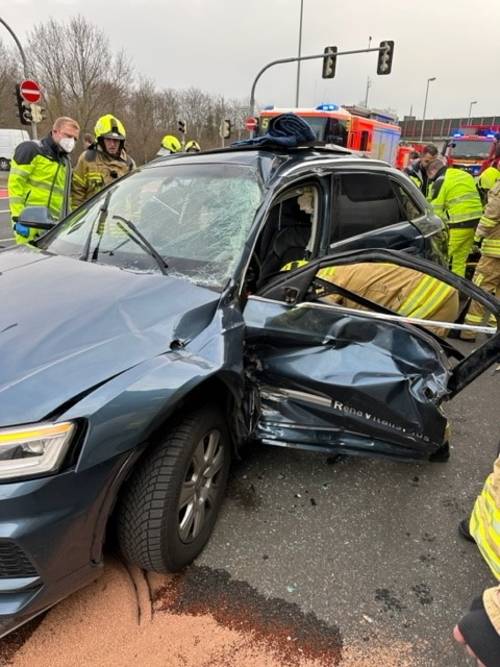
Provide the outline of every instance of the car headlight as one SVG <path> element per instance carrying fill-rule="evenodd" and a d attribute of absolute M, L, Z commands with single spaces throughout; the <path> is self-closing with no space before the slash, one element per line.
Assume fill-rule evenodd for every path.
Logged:
<path fill-rule="evenodd" d="M 29 476 L 33 476 L 55 472 L 61 464 L 67 451 L 75 426 L 72 422 L 63 422 L 56 424 L 42 424 L 34 426 L 0 429 L 0 480 L 10 478 Z"/>

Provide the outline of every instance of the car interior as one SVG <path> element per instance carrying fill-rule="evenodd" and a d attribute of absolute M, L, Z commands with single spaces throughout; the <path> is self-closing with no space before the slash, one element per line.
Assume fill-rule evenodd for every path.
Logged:
<path fill-rule="evenodd" d="M 281 271 L 291 262 L 308 259 L 312 256 L 316 242 L 319 222 L 319 193 L 317 184 L 306 183 L 284 190 L 275 200 L 269 212 L 266 222 L 258 240 L 251 260 L 246 282 L 248 291 L 252 292 L 264 285 L 270 279 Z"/>

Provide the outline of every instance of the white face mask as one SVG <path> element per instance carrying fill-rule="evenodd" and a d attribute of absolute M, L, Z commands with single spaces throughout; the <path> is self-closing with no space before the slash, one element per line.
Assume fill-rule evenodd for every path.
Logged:
<path fill-rule="evenodd" d="M 67 154 L 71 153 L 75 146 L 76 142 L 75 138 L 64 137 L 59 141 L 59 145 Z"/>

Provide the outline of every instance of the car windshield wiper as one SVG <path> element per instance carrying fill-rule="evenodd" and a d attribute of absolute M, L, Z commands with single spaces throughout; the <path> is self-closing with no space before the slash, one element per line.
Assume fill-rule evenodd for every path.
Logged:
<path fill-rule="evenodd" d="M 132 221 L 125 218 L 120 215 L 113 215 L 112 220 L 118 220 L 118 226 L 123 229 L 123 224 L 129 229 L 124 231 L 128 234 L 130 238 L 134 241 L 148 254 L 156 261 L 162 273 L 166 275 L 168 266 L 164 259 L 157 251 L 154 247 L 143 235 Z M 134 238 L 128 230 L 132 231 L 138 238 Z"/>
<path fill-rule="evenodd" d="M 100 209 L 100 213 L 92 223 L 87 237 L 85 243 L 83 250 L 80 256 L 80 260 L 88 261 L 89 257 L 92 238 L 96 224 L 101 227 L 103 226 L 107 218 L 110 200 L 113 190 L 114 189 L 110 189 L 107 193 Z M 98 250 L 98 244 L 95 249 Z"/>

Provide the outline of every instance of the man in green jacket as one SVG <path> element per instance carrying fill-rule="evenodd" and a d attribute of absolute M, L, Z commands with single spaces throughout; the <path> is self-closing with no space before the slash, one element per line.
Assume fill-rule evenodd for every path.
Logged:
<path fill-rule="evenodd" d="M 44 206 L 48 208 L 50 216 L 55 220 L 59 220 L 70 205 L 67 200 L 70 189 L 71 168 L 68 156 L 73 149 L 80 130 L 78 123 L 69 117 L 61 117 L 55 120 L 51 133 L 39 141 L 27 141 L 17 145 L 11 165 L 8 183 L 9 204 L 16 243 L 25 244 L 37 239 L 44 231 L 24 226 L 18 222 L 18 217 L 26 206 Z"/>
<path fill-rule="evenodd" d="M 482 203 L 473 177 L 468 173 L 462 170 L 446 166 L 442 159 L 438 159 L 432 161 L 427 168 L 427 173 L 429 180 L 428 199 L 431 203 L 435 213 L 447 224 L 449 231 L 448 257 L 451 270 L 457 275 L 465 277 L 466 263 L 473 246 L 475 230 L 482 213 Z"/>

